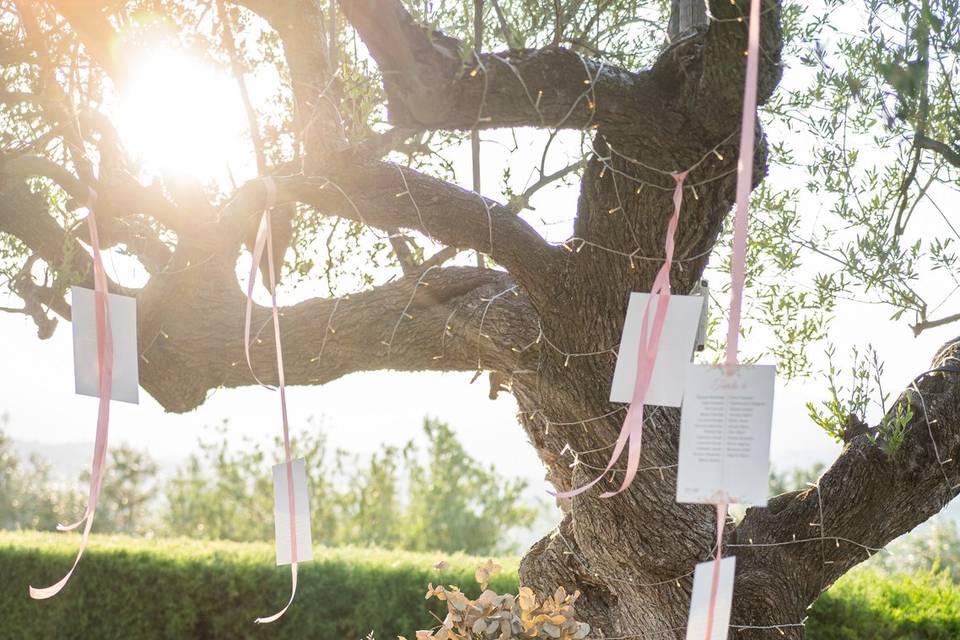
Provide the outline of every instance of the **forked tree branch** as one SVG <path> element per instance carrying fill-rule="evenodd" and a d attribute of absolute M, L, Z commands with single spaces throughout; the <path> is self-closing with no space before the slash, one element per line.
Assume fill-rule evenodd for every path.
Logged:
<path fill-rule="evenodd" d="M 329 155 L 346 146 L 343 120 L 339 110 L 340 102 L 339 80 L 330 55 L 331 45 L 324 21 L 321 3 L 314 0 L 235 0 L 235 4 L 242 6 L 256 13 L 270 24 L 280 37 L 288 70 L 295 104 L 294 119 L 295 134 L 304 151 L 303 171 L 308 174 L 323 170 L 329 160 Z"/>
<path fill-rule="evenodd" d="M 420 26 L 398 0 L 345 0 L 342 4 L 345 15 L 363 39 L 380 68 L 388 96 L 391 121 L 398 126 L 422 129 L 463 129 L 523 126 L 581 129 L 595 125 L 636 129 L 647 114 L 663 107 L 650 75 L 628 71 L 590 59 L 560 47 L 473 55 L 465 61 L 461 60 L 462 41 Z"/>
<path fill-rule="evenodd" d="M 920 148 L 930 150 L 939 154 L 948 162 L 956 167 L 960 167 L 960 151 L 943 142 L 930 138 L 924 135 L 919 134 L 915 136 L 915 143 Z"/>

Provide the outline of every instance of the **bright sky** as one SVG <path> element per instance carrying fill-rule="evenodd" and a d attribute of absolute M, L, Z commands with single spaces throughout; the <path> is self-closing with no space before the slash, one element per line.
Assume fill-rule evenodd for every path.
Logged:
<path fill-rule="evenodd" d="M 293 428 L 305 427 L 311 415 L 323 426 L 332 446 L 364 454 L 418 436 L 423 415 L 429 414 L 451 423 L 473 456 L 494 463 L 502 470 L 531 480 L 530 496 L 545 496 L 542 467 L 515 418 L 516 402 L 506 393 L 495 401 L 488 400 L 485 376 L 470 386 L 471 374 L 407 374 L 381 372 L 355 374 L 321 387 L 291 388 L 288 401 Z M 71 329 L 64 322 L 51 340 L 38 341 L 31 321 L 22 316 L 1 314 L 2 355 L 0 412 L 9 413 L 9 434 L 19 440 L 47 443 L 79 443 L 76 455 L 87 459 L 95 431 L 97 400 L 73 394 Z M 218 391 L 200 409 L 185 415 L 168 415 L 144 392 L 139 406 L 113 403 L 110 440 L 145 449 L 162 461 L 179 461 L 195 450 L 204 428 L 228 419 L 230 432 L 235 438 L 249 437 L 267 443 L 280 433 L 278 401 L 274 393 L 257 387 Z M 189 71 L 194 66 L 183 62 L 174 73 L 151 74 L 152 81 L 124 100 L 119 121 L 131 147 L 163 166 L 183 157 L 182 149 L 203 139 L 214 140 L 214 153 L 201 157 L 202 166 L 186 168 L 202 172 L 237 154 L 234 140 L 217 119 L 220 109 L 204 108 L 211 125 L 165 131 L 162 122 L 194 118 L 197 111 L 178 117 L 183 100 L 169 102 L 171 93 L 158 84 L 183 82 L 194 104 L 203 104 L 207 94 L 213 105 L 231 92 L 215 92 L 218 82 Z M 849 347 L 873 344 L 886 363 L 885 387 L 896 393 L 915 376 L 927 368 L 937 346 L 956 335 L 958 327 L 946 326 L 914 338 L 905 322 L 889 322 L 886 308 L 846 302 L 839 309 L 829 339 L 838 346 L 838 358 L 844 363 Z M 783 468 L 830 461 L 840 449 L 808 419 L 805 402 L 823 399 L 824 381 L 818 378 L 777 385 L 772 445 L 773 465 Z M 539 154 L 536 135 L 521 132 L 520 150 L 510 157 L 504 145 L 513 146 L 506 136 L 484 135 L 485 194 L 499 199 L 500 170 L 508 161 L 522 183 Z M 576 201 L 576 188 L 567 187 L 541 194 L 534 202 L 537 211 L 526 216 L 552 240 L 562 240 L 569 232 Z M 137 284 L 126 266 L 108 263 L 108 271 L 128 286 Z M 468 159 L 460 153 L 458 176 L 469 176 Z M 156 54 L 143 63 L 146 70 L 157 63 Z M 288 294 L 288 300 L 303 296 Z"/>

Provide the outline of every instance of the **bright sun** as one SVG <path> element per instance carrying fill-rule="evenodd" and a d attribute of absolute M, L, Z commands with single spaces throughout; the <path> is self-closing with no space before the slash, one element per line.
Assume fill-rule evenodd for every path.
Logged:
<path fill-rule="evenodd" d="M 206 180 L 223 180 L 248 166 L 251 152 L 246 134 L 246 124 L 237 88 L 232 79 L 177 50 L 159 48 L 133 58 L 130 65 L 130 80 L 125 86 L 118 105 L 117 127 L 127 149 L 149 169 L 166 173 L 187 174 Z"/>

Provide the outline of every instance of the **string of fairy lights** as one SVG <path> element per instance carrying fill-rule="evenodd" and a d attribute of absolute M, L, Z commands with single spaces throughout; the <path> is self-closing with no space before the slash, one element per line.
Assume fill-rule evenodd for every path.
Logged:
<path fill-rule="evenodd" d="M 799 537 L 795 534 L 787 541 L 735 543 L 726 544 L 728 548 L 768 549 L 801 544 L 832 542 L 838 548 L 843 544 L 860 548 L 869 556 L 883 550 L 840 536 L 826 535 L 823 517 L 823 504 L 818 481 L 811 485 L 817 492 L 819 522 L 809 524 L 820 532 L 817 536 Z M 591 150 L 587 155 L 604 165 L 600 174 L 607 170 L 638 185 L 638 190 L 647 187 L 667 192 L 673 188 L 646 181 L 613 166 L 612 159 L 614 155 L 632 164 L 661 175 L 670 176 L 675 172 L 655 167 L 620 152 L 606 140 L 610 155 L 605 157 Z M 577 553 L 558 527 L 552 535 L 567 545 L 567 553 L 576 559 L 590 575 L 614 582 L 628 583 L 636 587 L 649 588 L 672 585 L 682 588 L 681 581 L 693 576 L 693 570 L 664 580 L 647 583 L 601 574 L 591 570 L 585 559 Z M 662 257 L 642 255 L 640 249 L 630 252 L 604 246 L 584 238 L 572 237 L 557 245 L 577 254 L 586 247 L 625 257 L 634 269 L 636 261 L 662 262 Z M 546 345 L 560 355 L 568 365 L 571 358 L 617 355 L 617 346 L 587 351 L 567 351 L 553 343 L 540 326 L 537 338 L 529 344 L 512 349 L 517 352 L 523 352 L 536 345 Z M 573 421 L 556 421 L 549 419 L 542 410 L 530 411 L 531 417 L 540 417 L 544 422 L 544 429 L 548 434 L 551 427 L 580 426 L 609 419 L 625 410 L 623 405 L 603 414 Z M 485 303 L 478 329 L 478 350 L 477 369 L 482 370 L 482 338 L 487 337 L 483 329 L 489 307 L 500 298 L 511 293 L 518 294 L 518 287 L 512 286 L 480 301 Z M 764 625 L 730 625 L 735 630 L 772 630 L 784 635 L 784 630 L 805 627 L 806 619 L 799 622 Z M 571 454 L 574 464 L 597 470 L 604 468 L 584 462 L 582 456 L 603 451 L 613 446 L 576 452 L 568 442 L 559 455 Z M 407 305 L 398 318 L 387 344 L 391 344 L 402 321 L 411 317 L 407 312 L 419 287 L 426 284 L 425 278 L 431 267 L 417 281 Z M 736 131 L 704 154 L 688 171 L 694 170 L 711 156 L 724 160 L 719 149 L 729 143 Z M 696 187 L 727 177 L 737 170 L 733 169 L 686 185 L 697 199 Z M 539 116 L 539 97 L 534 101 L 518 69 L 507 60 L 500 59 L 518 78 Z M 404 177 L 405 191 L 397 195 L 409 197 L 424 229 L 422 214 L 408 183 Z M 489 201 L 478 194 L 487 214 L 491 250 L 493 256 L 493 231 Z M 665 472 L 676 469 L 676 464 L 644 467 L 639 471 L 659 473 L 662 479 Z M 590 94 L 595 95 L 594 86 L 599 74 L 591 76 L 584 61 L 588 76 L 588 88 L 578 97 L 577 102 Z M 453 309 L 445 324 L 441 340 L 441 358 L 445 339 L 450 333 L 450 321 L 458 309 Z M 696 255 L 678 258 L 676 262 L 695 261 L 710 255 L 710 250 Z M 685 630 L 684 626 L 660 632 L 659 636 Z M 655 637 L 649 634 L 622 636 L 616 638 L 632 638 Z M 562 125 L 575 110 L 576 104 L 558 125 Z M 623 209 L 622 205 L 609 212 L 614 214 Z M 481 64 L 479 68 L 486 75 L 487 69 Z M 621 195 L 615 191 L 619 202 Z M 477 125 L 483 120 L 478 116 Z M 655 413 L 646 419 L 654 419 Z M 342 196 L 349 198 L 341 189 Z"/>
<path fill-rule="evenodd" d="M 760 549 L 812 543 L 834 543 L 838 548 L 842 543 L 860 548 L 869 556 L 883 550 L 840 536 L 827 536 L 823 523 L 823 508 L 818 482 L 810 485 L 817 491 L 819 522 L 809 524 L 819 530 L 819 536 L 797 537 L 795 533 L 789 541 L 730 543 L 725 547 Z M 603 165 L 602 172 L 607 170 L 638 185 L 638 190 L 646 187 L 669 192 L 672 188 L 645 180 L 617 168 L 611 163 L 614 155 L 634 165 L 658 174 L 670 177 L 674 172 L 653 166 L 622 153 L 605 140 L 610 156 L 602 156 L 591 149 L 584 157 L 595 159 Z M 560 540 L 567 548 L 566 554 L 573 558 L 592 576 L 613 582 L 621 582 L 639 588 L 652 588 L 673 585 L 683 589 L 681 581 L 692 578 L 693 570 L 667 579 L 646 583 L 595 572 L 557 527 L 551 536 Z M 628 252 L 575 236 L 554 245 L 579 254 L 585 247 L 624 257 L 634 269 L 636 261 L 660 262 L 663 257 L 642 255 L 640 249 Z M 543 331 L 542 325 L 534 342 L 513 349 L 519 354 L 537 345 L 545 345 L 560 355 L 567 365 L 572 358 L 617 355 L 617 346 L 587 351 L 568 351 L 555 344 Z M 546 433 L 553 427 L 583 426 L 608 419 L 626 410 L 624 405 L 602 414 L 574 421 L 550 420 L 542 409 L 528 412 L 531 417 L 542 418 Z M 438 265 L 433 265 L 421 273 L 405 306 L 393 326 L 390 338 L 381 342 L 389 353 L 401 323 L 413 317 L 408 313 L 419 287 L 428 285 L 426 278 Z M 517 285 L 480 300 L 485 303 L 478 329 L 478 348 L 477 369 L 482 369 L 482 338 L 486 337 L 483 328 L 490 306 L 500 298 L 511 293 L 518 295 Z M 417 215 L 421 231 L 430 236 L 419 206 L 401 166 L 397 165 L 404 187 L 397 197 L 408 197 Z M 608 450 L 612 445 L 591 450 L 576 451 L 567 443 L 559 455 L 571 454 L 574 464 L 597 470 L 604 468 L 584 462 L 583 456 Z M 783 634 L 786 629 L 805 627 L 805 619 L 800 622 L 768 625 L 729 625 L 734 630 L 771 630 Z M 590 74 L 588 65 L 583 61 L 588 76 L 587 87 L 564 118 L 556 125 L 559 129 L 574 112 L 577 103 L 589 95 L 595 96 L 595 83 L 603 68 L 602 63 L 596 76 Z M 320 187 L 332 186 L 352 207 L 358 220 L 367 227 L 359 208 L 346 191 L 328 177 L 314 177 L 323 181 Z M 326 325 L 320 350 L 314 360 L 320 360 L 330 337 L 335 333 L 333 319 L 342 298 L 336 298 Z M 694 170 L 711 156 L 723 161 L 720 148 L 730 143 L 732 134 L 702 156 L 688 171 Z M 651 638 L 684 631 L 686 627 L 679 627 L 652 634 L 607 637 L 607 640 Z M 732 175 L 734 169 L 685 185 L 697 198 L 696 187 Z M 487 216 L 491 257 L 493 253 L 493 228 L 490 201 L 478 194 Z M 507 60 L 498 58 L 500 62 L 508 66 L 521 83 L 539 115 L 538 100 L 533 100 L 517 68 Z M 663 479 L 664 472 L 676 469 L 676 464 L 641 467 L 640 472 L 658 472 Z M 448 318 L 441 336 L 441 359 L 445 340 L 450 333 L 450 321 L 458 309 L 454 309 Z M 677 258 L 676 262 L 696 261 L 708 256 L 712 249 L 695 255 Z M 927 424 L 938 462 L 943 467 L 952 460 L 941 460 L 928 418 Z M 926 419 L 926 406 L 920 390 L 912 384 L 921 402 Z M 622 210 L 622 205 L 609 212 L 616 213 Z M 950 483 L 946 472 L 942 470 L 945 480 Z M 645 420 L 654 420 L 655 412 Z"/>
<path fill-rule="evenodd" d="M 802 537 L 793 534 L 790 540 L 768 542 L 728 543 L 727 548 L 769 549 L 801 544 L 816 543 L 823 549 L 825 543 L 832 542 L 838 548 L 843 544 L 861 548 L 868 557 L 883 550 L 844 537 L 827 535 L 823 514 L 823 502 L 818 481 L 809 485 L 816 491 L 819 520 L 809 525 L 818 529 L 818 536 Z M 645 187 L 666 191 L 674 188 L 648 182 L 614 167 L 611 161 L 614 155 L 632 164 L 661 175 L 670 176 L 675 172 L 652 166 L 618 151 L 608 140 L 604 139 L 610 155 L 605 157 L 593 151 L 586 154 L 602 164 L 601 176 L 607 170 L 636 184 L 638 193 Z M 550 536 L 561 540 L 567 548 L 566 553 L 576 559 L 588 574 L 606 581 L 628 583 L 637 588 L 654 588 L 673 584 L 683 589 L 680 581 L 692 577 L 693 570 L 668 579 L 647 583 L 596 573 L 564 536 L 558 526 Z M 640 249 L 630 252 L 600 245 L 584 238 L 572 237 L 558 244 L 576 254 L 586 247 L 622 256 L 628 260 L 632 269 L 638 260 L 662 261 L 662 257 L 643 256 Z M 566 365 L 571 358 L 616 355 L 616 347 L 580 352 L 568 352 L 558 347 L 544 333 L 541 324 L 538 337 L 529 344 L 513 350 L 521 353 L 536 345 L 545 344 L 563 357 Z M 602 414 L 574 421 L 552 421 L 541 409 L 528 412 L 531 418 L 540 417 L 544 422 L 544 430 L 549 433 L 550 427 L 581 426 L 611 418 L 625 410 L 624 405 Z M 729 625 L 734 630 L 775 631 L 785 636 L 785 630 L 806 627 L 806 617 L 799 622 L 759 625 Z M 571 466 L 581 465 L 601 472 L 604 468 L 583 462 L 581 456 L 607 450 L 614 445 L 578 452 L 566 443 L 559 456 L 569 453 L 573 459 Z M 478 370 L 482 369 L 481 346 L 479 338 L 483 338 L 483 323 L 490 306 L 500 297 L 517 291 L 517 287 L 511 287 L 482 301 L 486 301 L 478 332 Z M 596 76 L 592 76 L 583 57 L 588 87 L 557 126 L 561 126 L 575 110 L 580 101 L 588 94 L 595 96 L 595 83 L 603 68 L 601 64 Z M 539 109 L 540 90 L 535 101 L 517 68 L 507 60 L 497 57 L 498 61 L 507 66 L 518 80 L 541 120 L 543 116 Z M 945 480 L 949 483 L 949 478 L 941 466 L 949 462 L 941 459 L 926 413 L 925 402 L 915 383 L 911 385 L 920 398 L 937 459 Z M 694 170 L 710 156 L 723 160 L 720 148 L 730 143 L 736 131 L 702 156 L 688 171 Z M 610 637 L 607 640 L 624 640 L 661 636 L 684 631 L 687 627 L 678 627 L 655 634 L 633 635 Z M 731 175 L 737 169 L 732 169 L 685 186 L 698 198 L 696 187 Z M 656 471 L 664 479 L 664 471 L 676 469 L 676 465 L 659 465 L 640 468 L 645 472 Z M 697 255 L 679 258 L 677 262 L 692 261 L 704 258 L 713 251 L 706 251 Z M 615 193 L 619 206 L 608 212 L 613 214 L 623 210 L 623 205 L 615 179 Z M 478 67 L 485 75 L 487 71 L 478 57 Z M 595 99 L 587 103 L 594 114 Z M 443 334 L 445 338 L 449 330 L 449 318 Z M 644 421 L 653 420 L 656 414 L 652 413 Z M 829 564 L 823 551 L 822 564 Z M 489 218 L 489 204 L 481 197 L 487 210 Z M 736 22 L 744 22 L 743 17 L 737 17 Z M 492 256 L 492 226 L 491 222 L 490 227 Z M 479 115 L 475 126 L 482 122 Z M 711 15 L 710 20 L 718 21 Z"/>
<path fill-rule="evenodd" d="M 827 535 L 824 517 L 824 508 L 819 479 L 808 486 L 816 491 L 819 521 L 808 524 L 820 533 L 815 536 L 792 536 L 791 540 L 725 544 L 727 548 L 767 549 L 806 544 L 852 545 L 870 556 L 883 550 L 844 537 Z M 671 177 L 675 172 L 650 165 L 621 151 L 601 135 L 609 155 L 603 156 L 592 148 L 581 159 L 593 159 L 601 164 L 600 178 L 606 171 L 635 185 L 638 193 L 645 188 L 672 192 L 674 188 L 642 179 L 614 166 L 613 157 L 655 174 Z M 629 584 L 637 588 L 655 588 L 673 585 L 682 589 L 682 582 L 692 578 L 693 571 L 655 582 L 645 582 L 595 572 L 558 526 L 551 535 L 565 546 L 564 554 L 572 558 L 590 575 L 605 581 Z M 584 89 L 575 99 L 567 112 L 552 128 L 561 130 L 584 100 L 590 115 L 582 130 L 594 129 L 597 100 L 596 84 L 606 68 L 604 62 L 596 63 L 596 73 L 584 57 L 576 53 L 585 71 Z M 641 248 L 629 251 L 606 246 L 581 237 L 573 236 L 555 245 L 578 254 L 585 248 L 619 256 L 625 259 L 633 270 L 639 261 L 662 262 L 663 256 L 643 255 Z M 550 348 L 562 358 L 566 367 L 573 358 L 617 356 L 617 345 L 593 350 L 568 351 L 555 344 L 539 325 L 537 338 L 528 344 L 512 348 L 518 355 L 538 345 Z M 626 405 L 621 405 L 601 414 L 577 420 L 553 420 L 541 409 L 521 412 L 531 420 L 540 419 L 547 435 L 552 428 L 583 427 L 612 419 L 625 411 Z M 420 272 L 409 297 L 392 328 L 389 338 L 382 341 L 388 358 L 403 320 L 413 319 L 409 311 L 420 288 L 430 285 L 426 278 L 441 265 L 433 265 Z M 925 399 L 916 383 L 922 375 L 909 384 L 919 401 L 937 462 L 946 484 L 952 492 L 960 489 L 960 485 L 952 485 L 946 467 L 953 459 L 943 459 L 934 434 Z M 491 306 L 506 295 L 519 295 L 519 287 L 515 285 L 480 300 L 484 304 L 477 331 L 477 371 L 483 368 L 484 325 Z M 519 69 L 509 59 L 493 54 L 490 58 L 507 67 L 520 84 L 527 99 L 544 126 L 546 118 L 539 108 L 544 91 L 532 92 Z M 322 176 L 310 176 L 304 180 L 321 188 L 332 187 L 349 203 L 360 223 L 375 233 L 376 228 L 366 223 L 359 208 L 347 192 L 332 179 Z M 404 189 L 395 196 L 409 198 L 417 217 L 420 232 L 428 237 L 432 236 L 424 220 L 422 212 L 401 165 L 396 164 Z M 475 55 L 476 65 L 470 75 L 481 74 L 484 85 L 474 128 L 490 120 L 483 115 L 488 92 L 489 72 L 480 55 Z M 559 451 L 560 457 L 571 456 L 572 465 L 601 471 L 605 468 L 586 463 L 582 457 L 608 450 L 614 445 L 576 452 L 568 443 Z M 335 297 L 325 326 L 319 351 L 312 360 L 320 362 L 329 342 L 335 337 L 334 317 L 343 298 Z M 729 625 L 734 630 L 775 631 L 784 636 L 786 630 L 805 627 L 806 618 L 799 622 L 764 625 Z M 737 132 L 733 132 L 704 154 L 686 170 L 694 171 L 711 157 L 723 162 L 722 148 L 730 144 Z M 494 257 L 493 215 L 490 200 L 476 193 L 484 208 L 489 236 L 489 256 Z M 735 167 L 683 186 L 697 199 L 697 187 L 725 178 L 736 172 Z M 627 640 L 659 637 L 684 631 L 686 627 L 677 627 L 647 634 L 606 637 L 606 640 Z M 439 359 L 443 357 L 447 338 L 452 335 L 451 322 L 458 309 L 453 308 L 441 331 Z M 205 259 L 174 270 L 169 265 L 152 275 L 171 275 L 198 268 L 211 259 L 212 255 Z M 658 472 L 661 477 L 677 468 L 677 464 L 642 467 L 639 472 Z M 169 338 L 161 327 L 139 356 L 149 363 L 146 355 L 158 340 Z M 712 253 L 712 249 L 675 259 L 679 263 L 700 261 Z M 614 191 L 618 206 L 608 211 L 611 215 L 623 212 L 624 206 L 616 179 L 613 179 Z M 710 22 L 745 22 L 745 16 L 720 20 L 708 12 Z M 659 406 L 646 417 L 644 421 L 654 421 L 661 415 Z M 261 342 L 260 334 L 270 321 L 268 317 L 255 333 L 256 343 Z M 823 565 L 829 564 L 823 551 Z"/>

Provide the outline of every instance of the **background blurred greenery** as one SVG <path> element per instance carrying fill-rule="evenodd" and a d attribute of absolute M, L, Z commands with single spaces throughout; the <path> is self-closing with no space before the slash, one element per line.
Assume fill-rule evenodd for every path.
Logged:
<path fill-rule="evenodd" d="M 312 462 L 308 467 L 313 540 L 317 545 L 374 545 L 388 549 L 454 551 L 482 554 L 518 551 L 513 529 L 529 529 L 543 512 L 545 503 L 525 497 L 526 481 L 502 477 L 493 466 L 471 457 L 447 425 L 426 417 L 421 447 L 411 440 L 403 448 L 387 447 L 365 459 L 341 450 L 329 451 L 321 431 L 303 431 L 295 439 L 295 450 Z M 105 483 L 95 518 L 95 532 L 144 536 L 178 536 L 239 541 L 273 541 L 272 456 L 260 445 L 248 442 L 233 446 L 228 440 L 225 426 L 219 427 L 212 440 L 200 441 L 200 453 L 191 455 L 169 479 L 160 479 L 157 463 L 147 453 L 124 446 L 111 447 Z M 73 521 L 82 514 L 86 498 L 80 491 L 88 485 L 88 471 L 80 475 L 79 482 L 56 481 L 48 461 L 35 455 L 26 460 L 19 458 L 13 443 L 0 432 L 0 529 L 54 530 L 58 522 Z"/>
<path fill-rule="evenodd" d="M 122 536 L 95 536 L 78 575 L 59 598 L 38 603 L 28 599 L 27 584 L 44 584 L 59 577 L 76 552 L 76 535 L 27 532 L 0 532 L 0 599 L 4 604 L 4 639 L 21 640 L 40 638 L 95 638 L 106 640 L 133 638 L 264 638 L 264 628 L 252 624 L 253 618 L 278 609 L 289 590 L 289 570 L 275 567 L 273 549 L 270 543 L 242 543 L 171 538 L 146 541 Z M 423 599 L 429 583 L 461 586 L 472 598 L 478 594 L 473 571 L 487 558 L 350 547 L 333 549 L 317 547 L 314 561 L 301 565 L 296 606 L 266 633 L 272 638 L 324 639 L 342 638 L 359 640 L 369 635 L 385 640 L 433 626 L 442 610 L 438 602 Z M 810 612 L 807 622 L 807 640 L 949 640 L 960 637 L 960 587 L 947 572 L 926 571 L 911 575 L 890 575 L 877 568 L 866 567 L 852 571 L 823 595 Z M 505 569 L 493 576 L 490 588 L 500 593 L 517 591 L 517 560 L 498 559 Z M 441 572 L 433 567 L 440 559 L 447 563 Z"/>
<path fill-rule="evenodd" d="M 0 432 L 0 530 L 0 602 L 4 602 L 5 638 L 167 638 L 249 638 L 258 633 L 251 618 L 275 610 L 289 588 L 289 573 L 274 566 L 270 454 L 250 441 L 233 447 L 222 424 L 186 462 L 166 477 L 147 452 L 114 446 L 90 550 L 86 553 L 81 572 L 61 598 L 37 604 L 27 599 L 26 586 L 56 580 L 76 552 L 76 535 L 51 533 L 58 522 L 75 518 L 83 509 L 86 471 L 70 482 L 57 479 L 49 462 L 37 455 L 19 456 L 15 444 Z M 524 481 L 505 478 L 491 466 L 470 456 L 447 425 L 425 418 L 422 443 L 386 448 L 368 457 L 328 449 L 320 430 L 302 431 L 295 446 L 312 461 L 309 470 L 316 561 L 302 565 L 297 604 L 270 635 L 281 638 L 390 638 L 434 625 L 443 608 L 423 599 L 428 583 L 458 585 L 475 596 L 474 569 L 490 555 L 521 552 L 509 531 L 523 530 L 528 537 L 546 533 L 545 502 L 530 504 Z M 812 610 L 807 626 L 809 640 L 960 638 L 960 529 L 955 521 L 942 518 L 897 541 L 826 591 Z M 775 470 L 770 477 L 771 495 L 802 488 L 816 482 L 824 467 Z M 508 557 L 491 585 L 497 592 L 517 592 L 517 559 Z M 441 572 L 433 567 L 441 560 L 447 564 Z"/>

